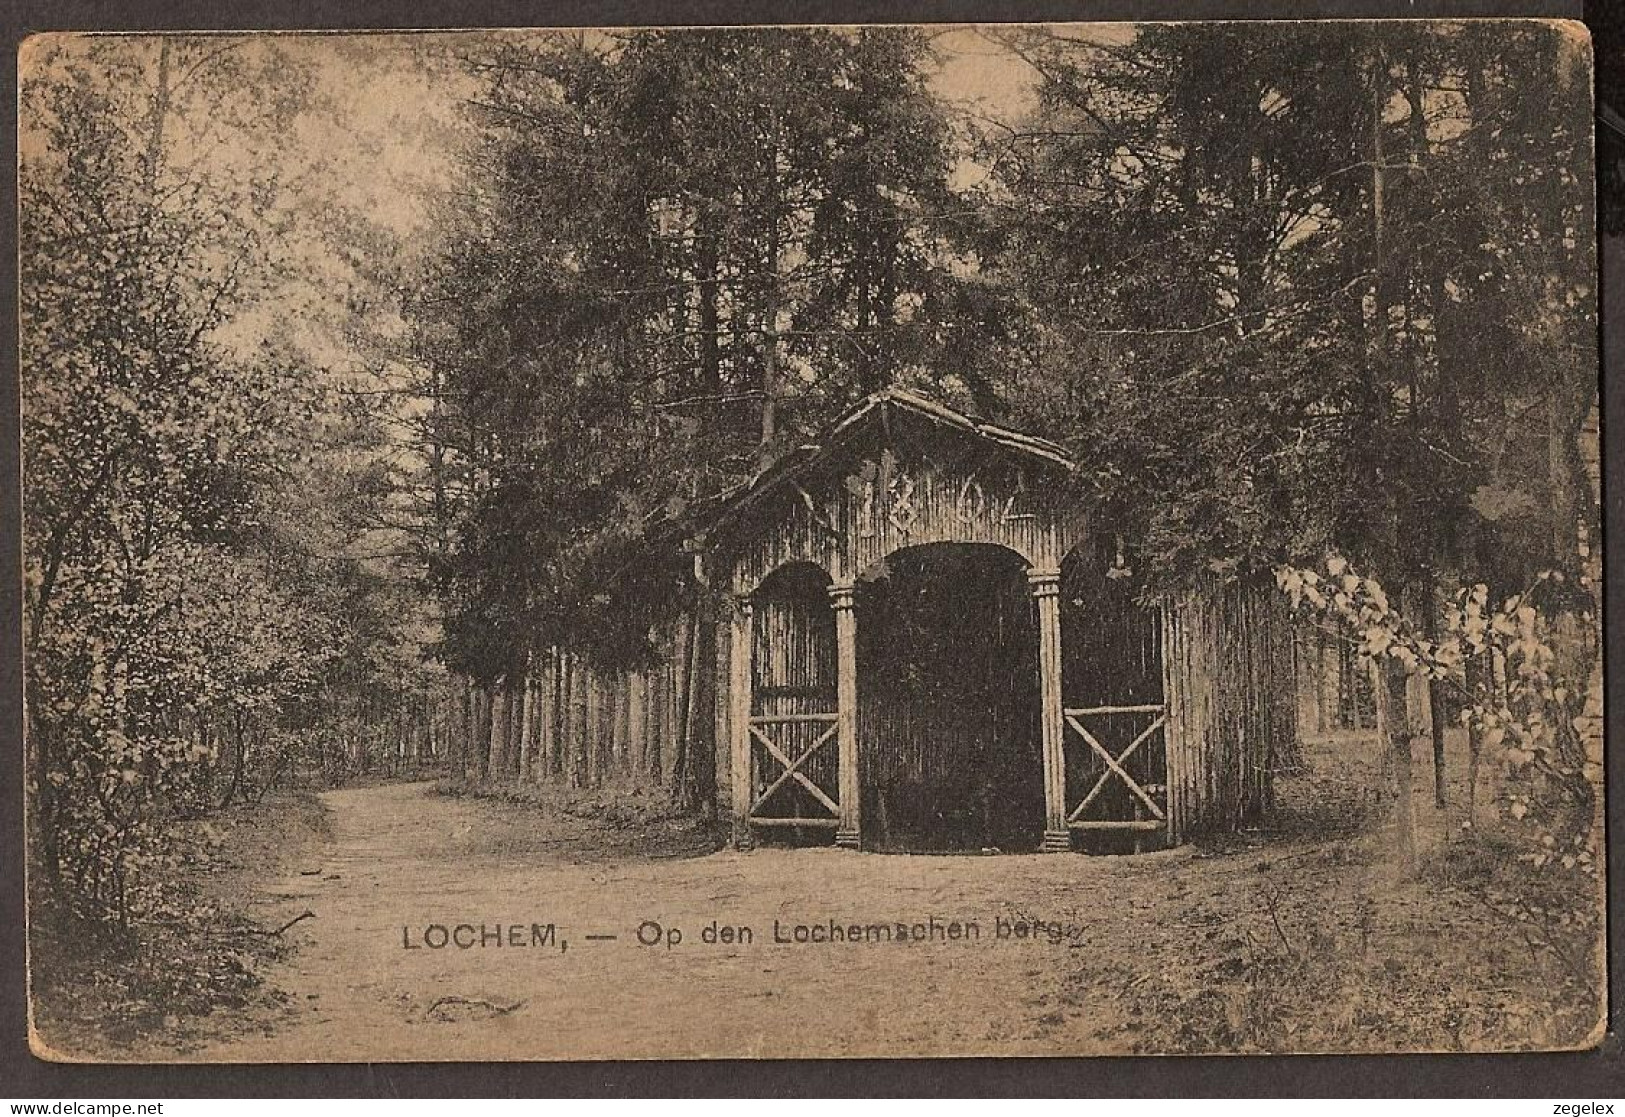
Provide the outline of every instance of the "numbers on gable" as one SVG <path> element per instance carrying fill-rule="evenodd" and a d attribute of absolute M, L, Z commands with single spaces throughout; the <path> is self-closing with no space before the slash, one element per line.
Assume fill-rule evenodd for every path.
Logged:
<path fill-rule="evenodd" d="M 1029 495 L 1024 475 L 1018 473 L 1015 478 L 1015 488 L 1001 501 L 996 504 L 989 498 L 979 479 L 973 473 L 961 482 L 954 504 L 954 514 L 959 523 L 967 525 L 983 520 L 994 514 L 999 524 L 1006 524 L 1014 521 L 1035 519 L 1037 513 L 1031 510 L 1028 499 Z"/>

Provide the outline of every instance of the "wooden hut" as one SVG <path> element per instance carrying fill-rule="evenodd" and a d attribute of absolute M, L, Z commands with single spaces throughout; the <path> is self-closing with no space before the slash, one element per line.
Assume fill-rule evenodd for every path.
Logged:
<path fill-rule="evenodd" d="M 654 660 L 631 668 L 594 663 L 570 648 L 542 648 L 520 677 L 466 688 L 457 710 L 446 713 L 449 762 L 466 776 L 647 792 L 658 789 L 731 814 L 735 842 L 831 842 L 855 849 L 1134 852 L 1255 824 L 1269 803 L 1271 770 L 1293 757 L 1297 707 L 1293 640 L 1283 600 L 1271 584 L 1224 582 L 1145 604 L 1110 524 L 1092 524 L 1069 492 L 1070 458 L 1054 443 L 981 422 L 902 390 L 868 397 L 813 444 L 792 451 L 748 485 L 675 530 L 694 554 L 697 593 L 656 636 Z"/>
<path fill-rule="evenodd" d="M 909 392 L 893 389 L 870 397 L 832 426 L 823 439 L 787 455 L 732 499 L 695 542 L 723 599 L 718 686 L 717 786 L 732 816 L 734 841 L 830 841 L 848 848 L 1132 851 L 1250 824 L 1267 804 L 1270 759 L 1294 731 L 1290 631 L 1271 587 L 1230 584 L 1145 606 L 1127 589 L 1132 580 L 1109 525 L 1091 525 L 1069 493 L 1067 453 L 1051 442 L 976 420 Z"/>

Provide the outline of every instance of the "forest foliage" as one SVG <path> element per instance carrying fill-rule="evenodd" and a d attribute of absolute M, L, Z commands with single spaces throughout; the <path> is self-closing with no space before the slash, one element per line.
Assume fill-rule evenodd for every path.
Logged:
<path fill-rule="evenodd" d="M 361 738 L 376 732 L 377 711 L 434 688 L 443 674 L 412 649 L 413 587 L 395 570 L 366 559 L 368 498 L 383 450 L 375 424 L 353 416 L 342 381 L 310 360 L 287 332 L 267 331 L 246 346 L 231 327 L 293 280 L 312 235 L 287 195 L 300 166 L 281 156 L 309 105 L 302 65 L 271 45 L 159 38 L 143 42 L 41 41 L 23 87 L 21 214 L 26 663 L 32 867 L 40 905 L 67 919 L 124 928 L 152 914 L 151 872 L 179 855 L 165 840 L 175 824 L 261 797 L 278 780 L 343 777 L 362 763 Z"/>
<path fill-rule="evenodd" d="M 34 60 L 23 94 L 22 254 L 28 724 L 37 869 L 66 907 L 97 920 L 130 921 L 134 888 L 167 826 L 301 772 L 339 777 L 400 737 L 452 673 L 490 685 L 559 644 L 612 665 L 636 663 L 671 607 L 700 591 L 685 531 L 720 499 L 867 393 L 897 383 L 1063 442 L 1079 463 L 1076 497 L 1123 539 L 1142 593 L 1323 564 L 1330 551 L 1372 575 L 1436 648 L 1460 586 L 1501 602 L 1550 570 L 1552 612 L 1595 626 L 1597 509 L 1580 435 L 1597 399 L 1586 47 L 1562 24 L 1328 25 L 1145 26 L 1134 33 L 987 28 L 978 43 L 1033 75 L 1031 104 L 1017 115 L 974 112 L 933 85 L 944 50 L 931 33 L 898 28 L 542 33 L 423 48 L 469 89 L 455 172 L 421 243 L 406 244 L 302 184 L 290 137 L 323 106 L 297 58 L 272 46 L 184 39 L 83 46 Z M 310 323 L 283 323 L 244 345 L 244 324 L 294 284 L 324 286 L 350 290 L 328 323 L 362 367 L 342 369 L 300 341 Z M 1561 684 L 1584 689 L 1594 656 Z"/>
<path fill-rule="evenodd" d="M 984 33 L 1037 72 L 1037 106 L 1026 121 L 993 121 L 958 112 L 923 84 L 930 39 L 906 30 L 658 34 L 541 40 L 480 60 L 479 139 L 428 281 L 412 306 L 424 365 L 434 369 L 453 543 L 440 567 L 452 661 L 479 678 L 497 678 L 531 650 L 583 631 L 582 617 L 620 596 L 609 616 L 646 618 L 685 573 L 675 556 L 653 588 L 628 584 L 624 540 L 645 560 L 675 539 L 649 530 L 748 478 L 782 446 L 807 437 L 865 392 L 899 381 L 1062 440 L 1082 463 L 1079 495 L 1133 542 L 1148 590 L 1259 571 L 1337 548 L 1413 596 L 1458 571 L 1511 594 L 1539 569 L 1579 570 L 1598 529 L 1578 436 L 1596 396 L 1591 241 L 1585 48 L 1558 26 L 1343 27 L 1147 27 L 1129 41 L 1028 29 Z"/>

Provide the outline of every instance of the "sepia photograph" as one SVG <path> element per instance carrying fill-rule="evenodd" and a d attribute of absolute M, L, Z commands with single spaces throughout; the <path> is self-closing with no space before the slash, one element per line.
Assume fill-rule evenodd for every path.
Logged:
<path fill-rule="evenodd" d="M 675 27 L 294 33 L 45 33 L 19 52 L 19 287 L 28 1010 L 31 1051 L 53 1063 L 289 1063 L 1579 1051 L 1598 1046 L 1606 1024 L 1601 489 L 1592 47 L 1584 25 L 1555 19 Z"/>

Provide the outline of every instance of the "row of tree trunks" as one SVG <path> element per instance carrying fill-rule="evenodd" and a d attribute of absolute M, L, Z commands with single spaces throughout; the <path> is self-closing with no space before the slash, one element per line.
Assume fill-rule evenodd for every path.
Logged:
<path fill-rule="evenodd" d="M 705 662 L 690 645 L 696 641 L 695 626 L 686 620 L 675 627 L 667 653 L 642 670 L 615 670 L 596 666 L 577 654 L 554 647 L 535 656 L 524 675 L 501 680 L 489 688 L 464 681 L 460 739 L 449 749 L 453 767 L 471 778 L 543 783 L 574 787 L 660 788 L 678 792 L 686 782 L 698 782 L 697 763 L 711 764 L 710 748 L 694 748 L 710 715 L 706 686 L 695 687 L 695 664 Z"/>
<path fill-rule="evenodd" d="M 438 762 L 446 756 L 447 740 L 455 720 L 446 703 L 424 699 L 407 703 L 392 724 L 386 727 L 383 747 L 378 750 L 390 767 L 407 769 Z"/>
<path fill-rule="evenodd" d="M 242 711 L 194 713 L 175 718 L 171 731 L 193 743 L 203 756 L 199 769 L 216 790 L 220 809 L 258 796 L 267 787 L 283 781 L 296 782 L 307 777 L 330 778 L 340 773 L 359 774 L 373 772 L 397 774 L 440 764 L 460 734 L 460 712 L 445 698 L 421 697 L 392 708 L 363 709 L 357 718 L 325 733 L 310 733 L 302 740 L 288 733 L 277 734 Z"/>
<path fill-rule="evenodd" d="M 1294 638 L 1294 663 L 1299 727 L 1305 736 L 1324 736 L 1342 732 L 1375 729 L 1376 691 L 1369 668 L 1349 641 L 1306 625 L 1298 625 Z M 1436 753 L 1441 742 L 1436 739 L 1452 724 L 1443 689 L 1430 687 L 1426 679 L 1414 676 L 1407 684 L 1404 720 L 1413 735 L 1434 737 Z"/>

